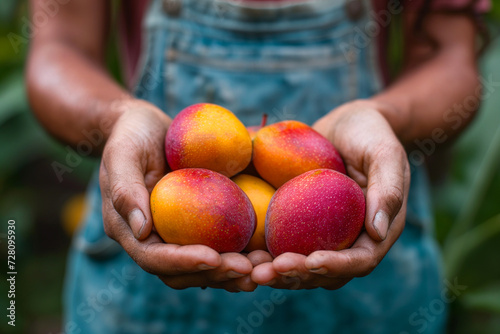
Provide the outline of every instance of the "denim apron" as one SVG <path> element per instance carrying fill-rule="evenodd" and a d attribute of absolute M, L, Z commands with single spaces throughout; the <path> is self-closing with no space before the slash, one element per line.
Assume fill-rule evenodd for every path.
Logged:
<path fill-rule="evenodd" d="M 439 269 L 439 253 L 433 238 L 427 178 L 422 168 L 414 168 L 409 198 L 407 222 L 404 232 L 377 268 L 368 276 L 354 279 L 336 292 L 321 289 L 292 291 L 259 286 L 253 293 L 230 293 L 222 290 L 193 288 L 178 291 L 165 286 L 158 278 L 145 272 L 113 241 L 106 236 L 103 227 L 100 194 L 97 177 L 91 183 L 88 198 L 91 209 L 79 233 L 74 240 L 68 263 L 65 291 L 65 333 L 221 333 L 350 333 L 442 333 L 446 317 L 446 307 L 432 306 L 442 299 L 442 278 Z M 340 104 L 358 98 L 367 98 L 377 93 L 382 87 L 376 61 L 374 41 L 356 49 L 349 48 L 370 20 L 371 3 L 361 0 L 281 3 L 229 1 L 180 0 L 152 0 L 145 22 L 144 47 L 140 73 L 135 91 L 136 96 L 152 102 L 172 117 L 186 106 L 200 102 L 209 102 L 219 104 L 231 110 L 247 125 L 258 125 L 263 112 L 269 114 L 269 123 L 287 119 L 296 119 L 310 124 Z"/>

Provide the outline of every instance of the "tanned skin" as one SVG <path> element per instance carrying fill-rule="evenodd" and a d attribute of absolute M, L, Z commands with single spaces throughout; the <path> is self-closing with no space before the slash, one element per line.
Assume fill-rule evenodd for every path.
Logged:
<path fill-rule="evenodd" d="M 352 101 L 333 110 L 315 123 L 314 127 L 334 144 L 344 158 L 349 175 L 363 187 L 367 200 L 365 229 L 352 248 L 340 251 L 317 251 L 308 256 L 286 253 L 274 259 L 267 252 L 256 251 L 246 255 L 234 253 L 219 254 L 208 247 L 200 245 L 181 246 L 163 243 L 153 230 L 149 202 L 149 193 L 166 171 L 163 143 L 171 119 L 152 104 L 136 99 L 111 78 L 105 67 L 104 62 L 110 16 L 110 1 L 94 0 L 74 0 L 60 7 L 58 13 L 33 34 L 26 74 L 29 99 L 34 113 L 47 131 L 64 143 L 75 145 L 86 139 L 85 133 L 99 131 L 103 139 L 93 148 L 93 154 L 101 157 L 100 184 L 102 192 L 104 225 L 106 233 L 120 244 L 138 265 L 148 272 L 159 276 L 166 285 L 176 289 L 198 286 L 206 286 L 234 291 L 253 291 L 259 284 L 282 288 L 305 289 L 319 287 L 336 290 L 353 278 L 367 275 L 376 267 L 398 238 L 404 228 L 410 173 L 406 149 L 410 149 L 416 139 L 432 138 L 434 129 L 442 128 L 448 138 L 456 137 L 473 117 L 474 111 L 470 111 L 460 124 L 448 122 L 444 114 L 456 103 L 460 103 L 480 89 L 477 77 L 475 43 L 476 29 L 471 19 L 464 13 L 429 13 L 423 23 L 422 31 L 428 38 L 416 39 L 412 14 L 407 15 L 408 27 L 405 31 L 405 41 L 411 41 L 405 51 L 405 68 L 400 77 L 381 93 L 369 99 Z M 41 9 L 42 0 L 30 0 L 32 14 Z"/>

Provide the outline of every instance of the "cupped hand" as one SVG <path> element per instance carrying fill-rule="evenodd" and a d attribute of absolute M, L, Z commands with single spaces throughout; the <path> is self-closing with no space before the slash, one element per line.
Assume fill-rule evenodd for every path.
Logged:
<path fill-rule="evenodd" d="M 338 289 L 354 278 L 368 275 L 380 262 L 401 234 L 405 224 L 407 198 L 410 182 L 410 170 L 405 150 L 382 114 L 379 108 L 387 107 L 368 100 L 358 100 L 341 106 L 316 122 L 313 127 L 332 142 L 344 159 L 348 175 L 362 187 L 366 198 L 366 213 L 364 229 L 351 248 L 339 251 L 328 251 L 320 250 L 312 253 L 308 256 L 294 253 L 282 254 L 274 259 L 269 255 L 260 254 L 261 263 L 254 267 L 251 276 L 253 281 L 259 284 L 288 289 L 308 289 L 320 287 L 327 289 Z"/>
<path fill-rule="evenodd" d="M 233 292 L 254 290 L 257 286 L 249 277 L 253 267 L 250 260 L 243 254 L 231 253 L 220 254 L 207 246 L 199 245 L 191 245 L 183 246 L 164 243 L 154 230 L 149 202 L 150 194 L 156 183 L 168 171 L 164 151 L 164 138 L 171 121 L 167 116 L 154 106 L 144 101 L 130 100 L 121 105 L 122 112 L 114 124 L 103 151 L 100 172 L 100 185 L 102 194 L 104 227 L 108 236 L 117 241 L 138 265 L 146 271 L 157 276 L 167 285 L 176 289 L 182 289 L 190 287 L 211 287 L 225 289 Z"/>

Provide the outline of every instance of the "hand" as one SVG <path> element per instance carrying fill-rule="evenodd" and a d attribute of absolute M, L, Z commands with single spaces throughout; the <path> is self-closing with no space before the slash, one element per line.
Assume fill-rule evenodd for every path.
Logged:
<path fill-rule="evenodd" d="M 253 291 L 257 285 L 249 277 L 253 267 L 249 259 L 244 255 L 236 253 L 220 254 L 207 246 L 199 245 L 191 245 L 183 246 L 164 243 L 154 230 L 151 216 L 149 200 L 151 192 L 158 180 L 165 175 L 167 168 L 164 150 L 164 138 L 171 121 L 168 117 L 154 106 L 144 101 L 132 100 L 124 103 L 121 114 L 115 123 L 103 151 L 100 173 L 100 185 L 102 194 L 104 227 L 107 235 L 118 242 L 138 265 L 146 271 L 157 276 L 167 285 L 176 289 L 182 289 L 190 287 L 209 287 L 220 288 L 235 292 L 240 291 Z"/>
<path fill-rule="evenodd" d="M 339 289 L 353 278 L 367 275 L 377 266 L 401 234 L 405 224 L 406 206 L 410 180 L 410 170 L 405 150 L 395 135 L 386 119 L 380 113 L 379 108 L 385 107 L 374 102 L 359 100 L 341 106 L 316 122 L 313 127 L 331 141 L 343 157 L 348 175 L 362 187 L 366 198 L 366 207 L 365 228 L 351 248 L 339 251 L 317 251 L 307 256 L 294 253 L 285 253 L 272 260 L 269 254 L 267 261 L 254 267 L 251 277 L 257 283 L 277 288 L 298 289 L 307 289 L 321 287 L 328 289 Z"/>

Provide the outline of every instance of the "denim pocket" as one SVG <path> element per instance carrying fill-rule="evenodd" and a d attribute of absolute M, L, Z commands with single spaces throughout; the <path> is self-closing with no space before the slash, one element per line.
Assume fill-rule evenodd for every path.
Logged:
<path fill-rule="evenodd" d="M 204 102 L 219 104 L 231 110 L 247 125 L 258 124 L 263 112 L 269 114 L 269 123 L 287 119 L 295 119 L 310 124 L 335 107 L 358 96 L 356 77 L 356 61 L 346 59 L 337 46 L 338 41 L 326 35 L 307 43 L 297 43 L 292 39 L 280 40 L 279 36 L 264 39 L 240 38 L 213 38 L 205 39 L 202 35 L 179 31 L 173 29 L 169 34 L 164 56 L 164 92 L 167 112 L 172 116 L 190 104 Z M 340 38 L 349 38 L 351 31 L 346 31 Z"/>

